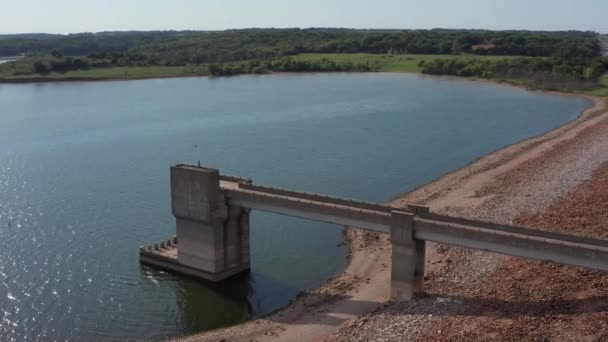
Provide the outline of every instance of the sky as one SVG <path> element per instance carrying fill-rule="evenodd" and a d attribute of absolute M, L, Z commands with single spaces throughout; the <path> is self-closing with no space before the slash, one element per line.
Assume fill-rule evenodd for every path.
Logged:
<path fill-rule="evenodd" d="M 608 0 L 378 0 L 218 0 L 0 0 L 0 34 L 15 33 L 69 33 L 126 30 L 220 30 L 233 28 L 270 27 L 333 27 L 415 29 L 448 28 L 555 30 L 590 30 L 608 33 Z"/>

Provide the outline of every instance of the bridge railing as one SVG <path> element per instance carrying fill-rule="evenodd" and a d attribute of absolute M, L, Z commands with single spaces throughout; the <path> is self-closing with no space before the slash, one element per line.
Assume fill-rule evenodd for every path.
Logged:
<path fill-rule="evenodd" d="M 390 221 L 391 213 L 383 211 L 377 211 L 333 203 L 329 201 L 312 200 L 306 197 L 299 197 L 280 195 L 272 192 L 268 193 L 263 191 L 250 190 L 240 186 L 238 189 L 224 189 L 223 191 L 229 205 L 237 206 L 279 214 L 313 220 L 388 233 L 390 230 Z"/>
<path fill-rule="evenodd" d="M 254 185 L 250 179 L 219 174 L 219 170 L 179 164 L 173 168 L 187 168 L 184 184 L 193 183 L 194 190 L 186 187 L 188 191 L 198 191 L 200 187 L 210 187 L 211 193 L 203 192 L 208 197 L 219 198 L 228 205 L 229 212 L 236 207 L 258 210 L 364 229 L 389 233 L 392 249 L 391 289 L 393 298 L 410 300 L 416 292 L 422 291 L 424 274 L 426 241 L 430 241 L 504 254 L 589 268 L 608 272 L 608 241 L 572 235 L 549 232 L 526 228 L 435 214 L 425 206 L 410 204 L 402 208 L 393 207 L 381 204 L 259 185 Z M 233 225 L 224 227 L 225 231 L 236 232 Z M 201 251 L 197 248 L 191 250 L 193 255 Z M 220 246 L 225 240 L 217 239 Z M 215 191 L 221 191 L 224 196 L 220 196 Z M 204 171 L 199 174 L 191 171 Z"/>
<path fill-rule="evenodd" d="M 270 194 L 274 194 L 287 197 L 291 197 L 340 205 L 363 209 L 390 213 L 394 208 L 376 203 L 349 199 L 338 197 L 299 191 L 285 189 L 273 187 L 250 184 L 241 184 L 238 186 L 242 189 L 257 191 Z"/>
<path fill-rule="evenodd" d="M 495 229 L 483 222 L 475 222 L 475 226 L 424 219 L 416 217 L 414 221 L 414 239 L 437 242 L 503 254 L 582 267 L 604 271 L 608 271 L 608 252 L 607 241 L 597 240 L 516 227 L 508 227 L 514 229 Z"/>
<path fill-rule="evenodd" d="M 406 208 L 396 208 L 376 203 L 350 200 L 341 198 L 265 186 L 241 183 L 236 189 L 225 190 L 230 204 L 243 206 L 248 208 L 320 221 L 387 233 L 391 232 L 391 217 L 393 210 L 413 214 L 413 236 L 415 240 L 431 241 L 504 254 L 560 263 L 599 270 L 608 271 L 608 241 L 566 234 L 543 231 L 527 228 L 435 214 L 430 212 L 426 206 L 410 205 Z"/>

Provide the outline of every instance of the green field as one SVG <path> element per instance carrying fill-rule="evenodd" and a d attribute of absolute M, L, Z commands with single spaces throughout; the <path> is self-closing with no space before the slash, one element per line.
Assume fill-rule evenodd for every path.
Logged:
<path fill-rule="evenodd" d="M 308 61 L 313 61 L 325 58 L 341 63 L 345 63 L 350 62 L 354 64 L 363 64 L 368 63 L 376 70 L 383 72 L 420 72 L 419 61 L 426 61 L 440 58 L 445 59 L 480 59 L 495 60 L 509 58 L 517 58 L 512 56 L 490 56 L 468 55 L 433 55 L 411 54 L 403 55 L 395 54 L 391 55 L 387 54 L 376 54 L 358 53 L 356 54 L 302 54 L 292 57 L 297 60 Z"/>
<path fill-rule="evenodd" d="M 600 80 L 600 82 L 601 86 L 595 89 L 589 91 L 583 92 L 589 95 L 601 97 L 608 97 L 608 74 L 605 74 Z"/>
<path fill-rule="evenodd" d="M 514 56 L 490 56 L 468 55 L 422 55 L 418 54 L 400 55 L 372 54 L 361 53 L 357 54 L 302 54 L 292 57 L 297 60 L 310 61 L 318 60 L 325 58 L 341 63 L 345 63 L 350 62 L 354 64 L 364 63 L 369 63 L 374 69 L 383 72 L 408 72 L 417 73 L 421 71 L 419 65 L 420 61 L 426 61 L 439 58 L 446 59 L 476 59 L 496 60 L 508 58 L 518 58 Z M 589 95 L 602 97 L 603 96 L 608 97 L 608 74 L 605 74 L 600 81 L 601 86 L 594 89 L 581 92 Z M 521 82 L 508 81 L 516 85 L 522 85 Z"/>

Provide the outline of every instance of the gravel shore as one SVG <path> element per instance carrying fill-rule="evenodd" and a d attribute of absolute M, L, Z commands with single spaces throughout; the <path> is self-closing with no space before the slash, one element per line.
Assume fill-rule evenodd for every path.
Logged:
<path fill-rule="evenodd" d="M 553 289 L 560 290 L 560 274 L 551 271 L 568 268 L 449 246 L 429 244 L 425 282 L 426 296 L 410 302 L 390 303 L 390 245 L 387 234 L 374 234 L 348 229 L 352 258 L 345 272 L 331 279 L 320 288 L 309 291 L 287 308 L 267 317 L 237 326 L 179 339 L 185 341 L 327 341 L 496 340 L 544 339 L 551 334 L 534 334 L 534 325 L 548 327 L 544 322 L 531 320 L 532 328 L 518 329 L 519 317 L 540 317 L 563 314 L 563 302 L 555 301 L 550 292 L 538 298 L 532 295 L 544 288 L 544 281 L 553 281 Z M 608 158 L 608 100 L 594 98 L 594 107 L 584 112 L 579 119 L 542 136 L 518 143 L 484 157 L 423 187 L 394 200 L 390 204 L 399 207 L 409 203 L 428 204 L 434 212 L 503 223 L 515 223 L 553 230 L 554 226 L 541 224 L 552 206 L 568 196 L 579 187 L 589 183 L 592 176 Z M 538 264 L 545 272 L 535 271 L 529 267 Z M 552 305 L 557 307 L 557 314 L 546 310 Z M 578 229 L 594 236 L 598 232 Z M 551 216 L 554 221 L 561 218 Z"/>
<path fill-rule="evenodd" d="M 425 286 L 428 296 L 409 303 L 391 303 L 369 315 L 351 323 L 327 339 L 338 341 L 404 341 L 411 340 L 434 341 L 464 341 L 493 340 L 508 341 L 533 340 L 541 341 L 558 340 L 608 340 L 608 277 L 603 273 L 454 247 L 438 245 L 429 260 Z M 433 211 L 464 217 L 603 238 L 608 237 L 608 122 L 605 104 L 599 103 L 593 115 L 593 125 L 573 126 L 568 130 L 576 130 L 575 135 L 565 131 L 556 136 L 562 138 L 547 149 L 537 146 L 542 152 L 487 180 L 459 202 L 445 202 L 446 193 L 438 197 L 428 186 L 406 196 L 405 201 L 413 199 L 430 204 Z M 450 177 L 437 182 L 446 182 Z"/>

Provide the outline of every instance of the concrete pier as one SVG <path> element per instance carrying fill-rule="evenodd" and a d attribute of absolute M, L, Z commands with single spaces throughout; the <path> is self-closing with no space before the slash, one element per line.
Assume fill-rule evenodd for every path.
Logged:
<path fill-rule="evenodd" d="M 234 206 L 228 206 L 220 188 L 220 176 L 218 170 L 192 166 L 179 165 L 171 167 L 171 189 L 172 211 L 176 219 L 177 246 L 175 250 L 164 248 L 165 253 L 148 253 L 144 250 L 142 260 L 146 263 L 212 281 L 219 281 L 241 272 L 246 271 L 250 268 L 249 255 L 249 210 Z"/>
<path fill-rule="evenodd" d="M 391 291 L 391 298 L 395 300 L 412 300 L 414 296 L 423 292 L 424 271 L 425 261 L 425 242 L 423 241 L 414 239 L 414 214 L 396 211 L 393 211 L 390 237 L 392 246 Z"/>
<path fill-rule="evenodd" d="M 391 297 L 397 300 L 410 300 L 423 291 L 425 264 L 426 241 L 430 241 L 589 268 L 608 272 L 608 241 L 555 233 L 439 215 L 430 212 L 428 207 L 414 205 L 398 208 L 372 203 L 256 185 L 248 179 L 220 175 L 218 170 L 194 166 L 179 165 L 171 167 L 171 188 L 172 210 L 176 220 L 176 237 L 140 248 L 140 259 L 142 263 L 212 281 L 219 281 L 250 269 L 249 233 L 249 220 L 250 210 L 258 210 L 386 233 L 390 234 L 392 245 L 392 268 Z"/>

